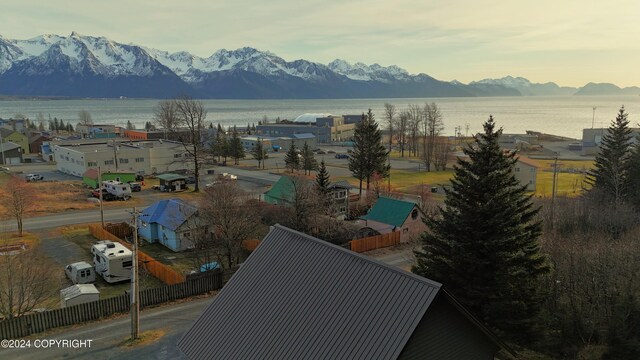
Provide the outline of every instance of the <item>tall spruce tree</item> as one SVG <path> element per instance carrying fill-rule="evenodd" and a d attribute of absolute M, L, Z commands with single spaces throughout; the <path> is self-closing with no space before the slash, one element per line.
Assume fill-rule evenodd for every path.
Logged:
<path fill-rule="evenodd" d="M 326 168 L 325 164 L 324 159 L 321 161 L 316 174 L 315 188 L 318 195 L 321 208 L 324 214 L 331 215 L 335 213 L 335 209 L 334 202 L 331 191 L 330 186 L 330 177 Z"/>
<path fill-rule="evenodd" d="M 289 148 L 284 158 L 285 163 L 285 167 L 292 173 L 300 168 L 300 158 L 297 149 L 293 140 L 292 140 Z"/>
<path fill-rule="evenodd" d="M 532 334 L 534 319 L 538 313 L 540 301 L 539 278 L 549 270 L 545 257 L 540 252 L 537 240 L 541 232 L 541 223 L 535 219 L 539 209 L 534 207 L 524 185 L 520 185 L 514 174 L 514 165 L 517 159 L 514 153 L 504 154 L 498 144 L 498 139 L 503 129 L 496 131 L 494 121 L 491 116 L 484 124 L 484 132 L 475 137 L 475 142 L 463 150 L 470 160 L 459 159 L 454 169 L 455 173 L 450 190 L 446 190 L 445 202 L 438 214 L 425 220 L 429 230 L 421 236 L 422 249 L 415 252 L 417 261 L 412 271 L 420 275 L 442 283 L 464 305 L 482 321 L 516 340 L 524 340 Z"/>
<path fill-rule="evenodd" d="M 244 158 L 245 156 L 245 151 L 238 133 L 236 127 L 234 127 L 232 134 L 231 140 L 229 142 L 229 152 L 230 156 L 234 159 L 234 164 L 237 165 L 239 164 L 239 159 Z"/>
<path fill-rule="evenodd" d="M 387 164 L 388 155 L 388 151 L 382 143 L 382 133 L 379 129 L 371 109 L 367 113 L 362 115 L 362 121 L 356 127 L 354 134 L 354 145 L 352 154 L 349 160 L 349 169 L 354 177 L 360 181 L 359 188 L 360 196 L 362 192 L 363 181 L 366 181 L 366 189 L 369 190 L 370 182 L 373 175 L 377 173 L 384 177 L 388 176 L 390 168 Z"/>
<path fill-rule="evenodd" d="M 640 211 L 640 135 L 637 135 L 635 143 L 630 151 L 629 160 L 628 184 L 627 187 L 629 190 L 629 201 L 634 208 L 638 211 Z"/>
<path fill-rule="evenodd" d="M 312 171 L 317 169 L 317 162 L 314 156 L 313 152 L 306 142 L 305 142 L 302 149 L 301 154 L 302 157 L 301 166 L 305 172 L 305 175 L 310 175 Z"/>
<path fill-rule="evenodd" d="M 607 133 L 603 136 L 599 152 L 596 157 L 595 162 L 595 168 L 588 172 L 586 182 L 592 186 L 590 193 L 603 200 L 612 202 L 617 205 L 623 203 L 629 195 L 629 183 L 628 179 L 629 171 L 629 158 L 631 146 L 632 132 L 628 125 L 629 125 L 628 115 L 625 110 L 623 105 L 619 111 L 616 119 L 612 121 Z"/>
<path fill-rule="evenodd" d="M 264 144 L 260 138 L 258 138 L 256 143 L 251 152 L 252 155 L 254 159 L 258 161 L 258 168 L 260 169 L 262 164 L 262 168 L 264 168 L 264 161 L 267 157 L 266 149 L 264 148 Z"/>

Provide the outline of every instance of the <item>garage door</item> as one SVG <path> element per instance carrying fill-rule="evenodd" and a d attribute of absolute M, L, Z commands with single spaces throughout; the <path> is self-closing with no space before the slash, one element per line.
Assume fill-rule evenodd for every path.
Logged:
<path fill-rule="evenodd" d="M 6 159 L 6 163 L 9 164 L 20 164 L 20 158 L 18 157 L 9 157 L 7 158 Z"/>

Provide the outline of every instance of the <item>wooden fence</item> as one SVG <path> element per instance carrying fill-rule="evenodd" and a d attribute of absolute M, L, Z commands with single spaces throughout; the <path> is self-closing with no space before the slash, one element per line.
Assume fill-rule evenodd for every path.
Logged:
<path fill-rule="evenodd" d="M 141 268 L 143 268 L 160 280 L 169 285 L 177 284 L 185 281 L 185 276 L 179 273 L 170 267 L 156 260 L 152 257 L 142 251 L 138 250 L 138 262 Z M 90 224 L 89 229 L 92 235 L 98 239 L 103 240 L 105 239 L 119 242 L 129 249 L 132 249 L 132 245 L 108 231 L 104 229 L 98 224 Z"/>
<path fill-rule="evenodd" d="M 115 314 L 128 312 L 130 308 L 130 295 L 121 295 L 119 296 L 44 312 L 30 314 L 9 320 L 0 321 L 0 339 L 14 339 L 46 331 L 54 328 L 71 325 L 93 320 L 97 320 Z M 219 271 L 213 271 L 208 274 L 182 283 L 155 288 L 147 289 L 140 291 L 140 304 L 142 308 L 205 293 L 222 288 L 223 284 L 223 273 Z"/>
<path fill-rule="evenodd" d="M 359 253 L 381 248 L 388 247 L 396 245 L 400 243 L 400 231 L 397 231 L 389 233 L 355 240 L 350 241 L 350 249 L 355 252 L 359 252 Z"/>

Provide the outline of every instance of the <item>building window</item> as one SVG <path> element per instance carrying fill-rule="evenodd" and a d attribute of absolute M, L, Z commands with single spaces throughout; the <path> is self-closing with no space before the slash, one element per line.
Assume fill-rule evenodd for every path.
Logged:
<path fill-rule="evenodd" d="M 132 260 L 128 260 L 130 261 L 123 261 L 122 266 L 125 268 L 132 267 L 133 263 Z"/>
<path fill-rule="evenodd" d="M 174 158 L 181 158 L 182 156 L 182 154 L 174 154 Z"/>
<path fill-rule="evenodd" d="M 88 167 L 97 167 L 97 162 L 93 162 L 92 161 L 88 162 Z"/>
<path fill-rule="evenodd" d="M 144 162 L 144 158 L 140 157 L 142 158 L 137 158 L 136 157 L 135 162 L 140 163 L 140 162 Z"/>
<path fill-rule="evenodd" d="M 413 220 L 417 219 L 418 215 L 418 211 L 417 209 L 413 209 L 413 212 L 412 210 L 411 216 Z"/>
<path fill-rule="evenodd" d="M 114 164 L 114 160 L 105 160 L 104 163 L 106 165 L 112 165 Z"/>
<path fill-rule="evenodd" d="M 515 172 L 519 172 L 520 170 L 519 166 L 518 168 L 517 166 L 515 169 Z"/>
<path fill-rule="evenodd" d="M 119 161 L 121 164 L 125 164 L 129 162 L 129 159 L 124 158 L 120 158 Z"/>
<path fill-rule="evenodd" d="M 346 213 L 346 211 L 347 211 L 345 206 L 341 206 L 343 207 L 340 207 L 339 212 L 342 213 Z"/>

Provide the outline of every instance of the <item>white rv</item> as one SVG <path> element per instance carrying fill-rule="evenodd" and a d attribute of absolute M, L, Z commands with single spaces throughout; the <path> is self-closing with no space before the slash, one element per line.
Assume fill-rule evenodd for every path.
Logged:
<path fill-rule="evenodd" d="M 128 200 L 131 196 L 131 188 L 128 183 L 124 183 L 117 181 L 111 180 L 107 180 L 102 182 L 102 187 L 110 194 L 114 196 L 119 199 Z"/>
<path fill-rule="evenodd" d="M 132 252 L 122 244 L 108 240 L 101 240 L 92 246 L 91 251 L 95 268 L 95 272 L 100 275 L 109 283 L 131 280 L 133 261 Z"/>

